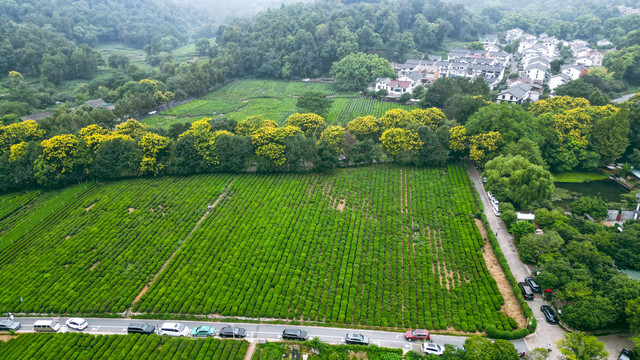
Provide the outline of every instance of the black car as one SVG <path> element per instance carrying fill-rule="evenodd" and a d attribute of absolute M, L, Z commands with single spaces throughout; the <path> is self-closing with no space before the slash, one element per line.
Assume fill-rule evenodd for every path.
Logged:
<path fill-rule="evenodd" d="M 533 291 L 533 292 L 538 293 L 542 292 L 540 287 L 537 283 L 533 277 L 526 277 L 525 280 L 526 284 L 530 286 Z"/>
<path fill-rule="evenodd" d="M 366 336 L 361 334 L 355 333 L 349 333 L 346 335 L 345 342 L 348 344 L 365 345 L 369 345 L 369 338 Z"/>
<path fill-rule="evenodd" d="M 303 341 L 307 339 L 307 332 L 299 329 L 285 329 L 282 335 L 283 339 L 294 340 L 301 340 Z"/>
<path fill-rule="evenodd" d="M 554 311 L 551 307 L 546 305 L 542 305 L 540 309 L 542 313 L 543 313 L 545 317 L 547 322 L 552 324 L 556 324 L 558 323 L 558 319 Z"/>
<path fill-rule="evenodd" d="M 127 329 L 127 333 L 151 334 L 155 333 L 155 326 L 146 323 L 140 322 L 134 322 L 129 325 Z"/>
<path fill-rule="evenodd" d="M 244 338 L 246 335 L 246 330 L 243 328 L 227 326 L 222 328 L 219 332 L 219 336 L 221 337 L 225 337 L 232 338 L 230 337 L 239 338 Z"/>
<path fill-rule="evenodd" d="M 1 321 L 0 322 L 0 331 L 16 331 L 21 327 L 21 323 L 10 320 L 3 320 Z"/>
<path fill-rule="evenodd" d="M 629 360 L 633 359 L 633 352 L 630 350 L 626 349 L 622 349 L 621 353 L 619 355 L 618 360 Z"/>
<path fill-rule="evenodd" d="M 534 299 L 534 294 L 532 290 L 528 285 L 523 282 L 519 282 L 518 285 L 520 288 L 525 299 L 526 300 L 530 300 Z"/>

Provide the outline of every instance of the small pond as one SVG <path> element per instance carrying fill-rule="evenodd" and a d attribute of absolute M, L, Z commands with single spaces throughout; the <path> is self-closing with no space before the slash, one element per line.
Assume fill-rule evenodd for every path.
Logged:
<path fill-rule="evenodd" d="M 599 196 L 606 202 L 620 202 L 620 196 L 628 192 L 623 186 L 619 185 L 616 181 L 609 179 L 601 180 L 578 183 L 556 182 L 555 187 L 565 189 L 579 196 Z M 556 201 L 553 204 L 564 208 L 568 208 L 573 200 L 571 199 L 564 200 Z"/>

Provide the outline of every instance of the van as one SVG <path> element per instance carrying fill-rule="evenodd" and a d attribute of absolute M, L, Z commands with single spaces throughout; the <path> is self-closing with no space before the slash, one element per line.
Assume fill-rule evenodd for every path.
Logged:
<path fill-rule="evenodd" d="M 182 324 L 176 323 L 167 322 L 162 324 L 160 328 L 160 335 L 178 336 L 176 337 L 183 336 L 189 336 L 190 332 L 189 328 Z"/>
<path fill-rule="evenodd" d="M 60 327 L 59 323 L 53 320 L 38 320 L 33 324 L 34 331 L 39 332 L 55 332 L 59 331 Z"/>

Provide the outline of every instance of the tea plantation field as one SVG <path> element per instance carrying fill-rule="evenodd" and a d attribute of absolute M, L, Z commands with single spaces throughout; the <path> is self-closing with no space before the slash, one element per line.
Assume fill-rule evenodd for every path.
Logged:
<path fill-rule="evenodd" d="M 482 253 L 484 242 L 471 214 L 477 212 L 466 171 L 460 163 L 440 168 L 421 168 L 382 166 L 336 170 L 333 174 L 278 174 L 202 175 L 184 178 L 141 179 L 102 184 L 81 184 L 62 191 L 5 195 L 0 200 L 12 204 L 13 211 L 0 220 L 0 312 L 53 313 L 117 313 L 132 307 L 132 312 L 156 316 L 212 314 L 294 320 L 337 325 L 358 325 L 389 328 L 418 328 L 475 332 L 494 324 L 499 329 L 512 330 L 507 317 L 500 310 L 504 300 L 489 272 Z M 216 204 L 208 213 L 207 205 Z"/>
<path fill-rule="evenodd" d="M 153 126 L 167 127 L 174 123 L 192 122 L 205 117 L 214 117 L 221 114 L 233 119 L 240 121 L 251 115 L 261 115 L 266 118 L 281 123 L 291 114 L 298 112 L 296 105 L 297 97 L 306 91 L 311 90 L 323 93 L 333 98 L 333 104 L 326 116 L 327 123 L 344 124 L 359 116 L 372 115 L 376 117 L 382 116 L 386 111 L 397 108 L 412 110 L 414 106 L 404 105 L 365 98 L 361 98 L 358 93 L 345 92 L 332 83 L 302 82 L 295 82 L 264 80 L 239 80 L 226 85 L 207 94 L 198 99 L 162 112 L 141 121 L 146 124 Z"/>
<path fill-rule="evenodd" d="M 168 360 L 195 359 L 221 359 L 240 360 L 244 359 L 249 344 L 245 341 L 223 340 L 210 338 L 206 339 L 172 338 L 166 336 L 146 335 L 132 335 L 128 336 L 114 335 L 104 335 L 96 336 L 79 333 L 45 334 L 30 333 L 23 334 L 4 343 L 0 341 L 0 359 L 75 359 L 96 360 L 105 359 L 164 359 Z"/>
<path fill-rule="evenodd" d="M 150 279 L 199 219 L 209 203 L 215 200 L 232 176 L 216 176 L 196 176 L 187 178 L 141 179 L 122 181 L 102 186 L 89 183 L 75 186 L 57 192 L 47 192 L 24 203 L 29 193 L 16 196 L 15 202 L 24 206 L 14 206 L 14 211 L 0 221 L 0 312 L 51 313 L 77 312 L 83 313 L 122 312 L 131 303 L 140 290 Z M 3 196 L 0 200 L 10 202 L 10 196 Z"/>

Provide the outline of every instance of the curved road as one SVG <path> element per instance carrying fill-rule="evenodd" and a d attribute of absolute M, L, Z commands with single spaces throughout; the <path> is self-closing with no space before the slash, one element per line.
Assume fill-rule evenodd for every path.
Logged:
<path fill-rule="evenodd" d="M 530 268 L 520 260 L 515 244 L 511 235 L 507 232 L 505 224 L 499 217 L 495 215 L 491 209 L 491 204 L 485 191 L 482 183 L 480 173 L 470 161 L 466 160 L 470 170 L 471 177 L 483 203 L 484 211 L 492 231 L 496 234 L 501 249 L 507 260 L 509 266 L 514 276 L 518 282 L 524 281 L 524 278 L 532 275 Z M 528 302 L 537 321 L 537 327 L 535 333 L 528 336 L 525 339 L 526 344 L 529 349 L 534 349 L 539 347 L 546 348 L 551 344 L 553 350 L 549 359 L 562 359 L 556 345 L 557 341 L 564 338 L 564 330 L 557 325 L 551 325 L 547 323 L 544 316 L 540 310 L 541 305 L 550 304 L 542 299 L 541 295 L 536 294 L 535 299 Z"/>

